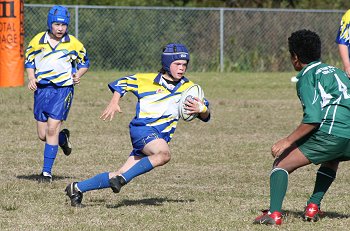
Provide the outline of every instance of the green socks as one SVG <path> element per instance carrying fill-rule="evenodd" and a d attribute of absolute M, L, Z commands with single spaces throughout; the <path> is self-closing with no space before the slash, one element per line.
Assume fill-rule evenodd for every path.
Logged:
<path fill-rule="evenodd" d="M 336 176 L 336 172 L 332 169 L 325 167 L 320 167 L 318 171 L 317 170 L 317 175 L 313 193 L 309 200 L 308 200 L 307 204 L 312 203 L 317 204 L 320 208 L 321 201 L 334 180 Z"/>
<path fill-rule="evenodd" d="M 271 171 L 270 180 L 270 212 L 272 213 L 276 211 L 281 212 L 282 208 L 282 204 L 287 190 L 288 184 L 288 175 L 289 175 L 287 171 L 281 168 L 276 168 Z M 330 168 L 324 167 L 320 167 L 317 173 L 317 175 L 314 190 L 312 195 L 306 204 L 312 203 L 316 204 L 320 207 L 321 201 L 334 180 L 336 176 L 336 172 Z"/>
<path fill-rule="evenodd" d="M 288 175 L 289 175 L 287 171 L 281 168 L 276 168 L 271 171 L 270 180 L 270 212 L 272 213 L 276 211 L 281 212 L 283 200 L 285 196 L 287 190 L 288 182 Z"/>

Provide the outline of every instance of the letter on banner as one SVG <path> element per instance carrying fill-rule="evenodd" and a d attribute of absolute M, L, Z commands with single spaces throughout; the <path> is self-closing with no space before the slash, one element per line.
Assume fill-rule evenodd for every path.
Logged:
<path fill-rule="evenodd" d="M 0 0 L 0 87 L 23 86 L 24 82 L 24 13 L 24 0 Z"/>

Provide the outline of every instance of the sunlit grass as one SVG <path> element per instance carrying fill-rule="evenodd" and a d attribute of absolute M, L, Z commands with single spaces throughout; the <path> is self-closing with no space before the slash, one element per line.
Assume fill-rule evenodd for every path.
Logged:
<path fill-rule="evenodd" d="M 135 179 L 122 189 L 121 194 L 115 194 L 109 189 L 85 193 L 83 202 L 88 206 L 82 209 L 71 208 L 63 191 L 68 183 L 85 179 L 105 171 L 113 171 L 121 166 L 129 154 L 131 147 L 128 129 L 128 124 L 135 112 L 135 97 L 130 94 L 123 99 L 121 105 L 123 113 L 118 115 L 112 122 L 103 122 L 98 118 L 112 96 L 106 84 L 126 74 L 109 72 L 89 72 L 76 89 L 73 105 L 68 120 L 65 124 L 71 131 L 74 148 L 71 156 L 67 157 L 60 152 L 56 160 L 53 171 L 56 180 L 51 184 L 39 184 L 33 179 L 41 171 L 43 144 L 36 138 L 36 128 L 32 113 L 33 96 L 31 92 L 25 88 L 0 88 L 0 162 L 1 166 L 0 173 L 0 230 L 266 230 L 265 226 L 252 226 L 252 220 L 260 214 L 259 210 L 267 208 L 269 204 L 269 173 L 273 159 L 270 155 L 270 146 L 278 139 L 286 135 L 300 123 L 302 113 L 295 91 L 295 84 L 290 82 L 290 77 L 296 73 L 189 73 L 188 77 L 202 86 L 211 105 L 212 120 L 206 124 L 199 121 L 181 122 L 170 145 L 172 153 L 172 159 L 170 163 Z M 343 230 L 350 224 L 349 213 L 348 173 L 349 167 L 347 163 L 342 163 L 337 178 L 325 198 L 322 207 L 327 217 L 318 223 L 306 223 L 298 219 L 311 192 L 312 192 L 317 166 L 308 166 L 298 170 L 290 176 L 290 182 L 284 205 L 287 217 L 284 221 L 282 230 Z"/>

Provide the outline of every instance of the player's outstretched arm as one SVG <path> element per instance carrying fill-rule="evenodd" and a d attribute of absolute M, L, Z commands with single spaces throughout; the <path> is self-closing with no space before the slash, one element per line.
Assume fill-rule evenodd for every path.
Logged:
<path fill-rule="evenodd" d="M 115 112 L 121 113 L 122 112 L 119 105 L 119 101 L 121 97 L 121 95 L 116 91 L 115 91 L 112 98 L 110 102 L 106 108 L 103 112 L 100 117 L 100 119 L 105 120 L 109 119 L 110 122 L 114 117 Z"/>

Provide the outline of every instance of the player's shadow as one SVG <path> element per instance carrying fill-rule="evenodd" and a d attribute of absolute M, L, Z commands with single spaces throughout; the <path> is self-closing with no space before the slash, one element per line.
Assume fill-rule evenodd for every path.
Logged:
<path fill-rule="evenodd" d="M 33 181 L 39 181 L 40 177 L 39 174 L 31 174 L 29 175 L 17 175 L 16 177 L 19 179 L 21 179 Z M 64 176 L 54 175 L 53 177 L 53 181 L 57 181 L 66 179 L 70 179 L 73 177 L 68 176 Z"/>
<path fill-rule="evenodd" d="M 107 208 L 118 208 L 124 206 L 146 205 L 147 206 L 159 206 L 164 205 L 162 204 L 166 202 L 169 203 L 191 203 L 195 201 L 192 199 L 186 200 L 182 200 L 163 198 L 146 198 L 148 199 L 134 200 L 124 200 L 119 203 L 115 205 L 106 205 Z"/>
<path fill-rule="evenodd" d="M 345 219 L 350 218 L 350 214 L 342 214 L 337 212 L 331 211 L 326 211 L 322 214 L 321 218 L 340 219 Z M 284 214 L 288 217 L 293 217 L 302 219 L 303 213 L 303 211 L 295 211 L 287 210 L 282 213 Z"/>

